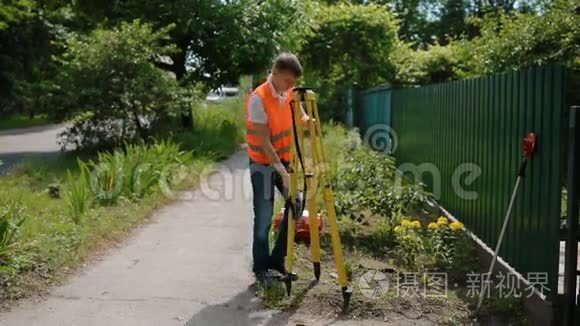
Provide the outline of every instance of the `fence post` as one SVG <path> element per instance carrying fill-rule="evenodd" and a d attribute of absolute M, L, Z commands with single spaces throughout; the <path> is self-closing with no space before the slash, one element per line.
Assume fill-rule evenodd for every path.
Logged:
<path fill-rule="evenodd" d="M 569 141 L 568 166 L 568 181 L 567 186 L 568 190 L 567 207 L 567 234 L 565 256 L 565 268 L 564 291 L 565 301 L 566 325 L 576 325 L 578 317 L 577 304 L 578 296 L 577 289 L 577 283 L 578 227 L 579 210 L 578 193 L 580 190 L 580 171 L 577 170 L 580 163 L 580 106 L 572 106 L 570 112 Z"/>
<path fill-rule="evenodd" d="M 355 93 L 354 85 L 352 85 L 347 89 L 346 104 L 347 108 L 346 109 L 346 123 L 349 128 L 353 128 L 354 127 L 356 106 Z"/>

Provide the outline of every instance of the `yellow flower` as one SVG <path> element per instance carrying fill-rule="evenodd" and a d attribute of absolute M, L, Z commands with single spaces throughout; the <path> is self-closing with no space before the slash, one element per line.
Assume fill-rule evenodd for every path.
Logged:
<path fill-rule="evenodd" d="M 429 222 L 428 229 L 438 229 L 438 227 L 439 227 L 437 223 L 433 222 L 431 222 L 430 224 Z"/>
<path fill-rule="evenodd" d="M 438 218 L 437 223 L 440 225 L 447 225 L 448 223 L 448 219 L 446 217 L 442 216 Z"/>
<path fill-rule="evenodd" d="M 411 239 L 410 235 L 406 235 L 402 238 L 405 240 L 410 240 Z"/>
<path fill-rule="evenodd" d="M 421 227 L 421 225 L 420 221 L 416 220 L 416 221 L 411 222 L 412 227 L 418 229 L 422 228 Z"/>
<path fill-rule="evenodd" d="M 407 228 L 411 228 L 412 226 L 412 225 L 411 221 L 407 219 L 403 219 L 401 222 L 401 226 Z"/>
<path fill-rule="evenodd" d="M 404 230 L 402 226 L 398 225 L 399 226 L 395 226 L 394 231 L 396 233 L 400 233 Z"/>
<path fill-rule="evenodd" d="M 449 226 L 453 231 L 457 231 L 463 229 L 464 225 L 461 222 L 457 221 L 453 221 Z"/>

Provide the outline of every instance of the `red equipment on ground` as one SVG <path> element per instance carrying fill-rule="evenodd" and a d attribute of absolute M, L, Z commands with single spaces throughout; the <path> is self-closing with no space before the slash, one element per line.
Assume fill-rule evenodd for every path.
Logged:
<path fill-rule="evenodd" d="M 295 239 L 302 242 L 306 244 L 310 244 L 310 218 L 308 210 L 303 210 L 303 214 L 301 219 L 297 220 L 295 224 Z M 273 224 L 274 231 L 278 231 L 279 226 L 283 218 L 284 212 L 284 208 L 282 208 L 281 212 L 274 217 Z M 317 217 L 319 233 L 320 231 L 321 233 L 323 225 L 322 218 L 319 212 L 316 217 Z"/>

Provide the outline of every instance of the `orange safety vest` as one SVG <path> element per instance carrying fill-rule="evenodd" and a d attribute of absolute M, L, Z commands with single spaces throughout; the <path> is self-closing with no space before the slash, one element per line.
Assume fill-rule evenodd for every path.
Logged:
<path fill-rule="evenodd" d="M 281 102 L 278 97 L 272 94 L 271 86 L 266 81 L 255 89 L 252 95 L 258 95 L 262 101 L 266 114 L 268 118 L 267 125 L 270 132 L 270 140 L 281 161 L 290 162 L 290 152 L 292 120 L 290 104 L 291 100 L 291 94 L 287 95 L 285 100 Z M 246 105 L 246 122 L 247 132 L 246 136 L 247 152 L 252 161 L 262 164 L 272 164 L 267 156 L 258 136 L 255 128 L 255 124 L 249 120 L 249 96 Z"/>

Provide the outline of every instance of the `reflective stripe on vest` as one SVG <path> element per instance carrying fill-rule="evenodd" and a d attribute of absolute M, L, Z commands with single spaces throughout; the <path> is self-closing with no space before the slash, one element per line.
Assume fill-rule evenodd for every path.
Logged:
<path fill-rule="evenodd" d="M 275 150 L 278 155 L 288 153 L 290 152 L 290 145 L 288 145 Z M 251 150 L 261 153 L 265 153 L 265 149 L 261 146 L 257 146 L 250 144 L 248 144 L 248 147 L 252 149 Z"/>

